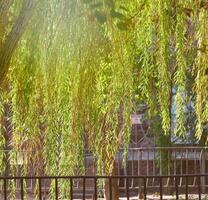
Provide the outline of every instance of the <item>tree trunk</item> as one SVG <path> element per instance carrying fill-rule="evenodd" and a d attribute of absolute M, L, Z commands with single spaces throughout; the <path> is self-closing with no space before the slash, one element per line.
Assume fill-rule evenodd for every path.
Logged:
<path fill-rule="evenodd" d="M 109 179 L 105 179 L 104 182 L 104 191 L 105 199 L 108 200 L 119 200 L 119 190 L 118 179 L 111 179 L 111 183 L 113 184 L 111 184 L 112 194 L 112 199 L 110 199 L 110 186 L 109 188 L 110 184 Z M 116 162 L 114 162 L 114 166 L 111 176 L 114 176 L 118 175 L 118 168 L 116 164 Z"/>
<path fill-rule="evenodd" d="M 10 62 L 13 54 L 21 37 L 25 30 L 32 15 L 34 8 L 36 4 L 37 0 L 24 0 L 23 3 L 23 5 L 19 15 L 12 28 L 11 32 L 10 32 L 1 46 L 0 53 L 0 84 L 2 83 L 8 71 Z M 1 3 L 1 12 L 3 9 L 3 5 L 6 5 L 3 3 Z"/>

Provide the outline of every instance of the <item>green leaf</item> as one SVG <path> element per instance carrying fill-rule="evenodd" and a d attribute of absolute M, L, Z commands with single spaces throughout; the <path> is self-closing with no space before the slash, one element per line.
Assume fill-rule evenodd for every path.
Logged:
<path fill-rule="evenodd" d="M 103 6 L 103 3 L 101 2 L 96 3 L 91 5 L 90 6 L 91 9 L 95 9 L 99 8 Z"/>
<path fill-rule="evenodd" d="M 95 16 L 97 19 L 99 23 L 104 24 L 106 22 L 107 18 L 105 14 L 99 11 L 95 11 Z"/>
<path fill-rule="evenodd" d="M 86 4 L 88 4 L 92 3 L 92 0 L 84 0 L 83 2 Z"/>
<path fill-rule="evenodd" d="M 110 13 L 113 18 L 123 19 L 126 17 L 124 15 L 119 12 L 116 11 L 112 9 Z"/>
<path fill-rule="evenodd" d="M 122 6 L 119 7 L 121 10 L 128 11 L 128 9 L 126 7 Z"/>
<path fill-rule="evenodd" d="M 121 30 L 126 30 L 124 31 L 128 30 L 128 24 L 127 24 L 123 22 L 119 22 L 118 24 L 117 22 L 117 27 Z"/>
<path fill-rule="evenodd" d="M 111 8 L 114 8 L 115 7 L 115 3 L 114 0 L 106 0 L 106 5 Z"/>

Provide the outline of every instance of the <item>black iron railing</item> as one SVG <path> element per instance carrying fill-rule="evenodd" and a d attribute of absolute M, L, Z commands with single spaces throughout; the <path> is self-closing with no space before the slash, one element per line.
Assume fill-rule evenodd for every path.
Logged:
<path fill-rule="evenodd" d="M 137 191 L 137 198 L 140 194 L 144 200 L 147 200 L 149 195 L 157 191 L 150 191 L 147 185 L 147 180 L 153 179 L 158 181 L 159 185 L 157 193 L 160 200 L 165 199 L 164 195 L 166 192 L 163 184 L 164 180 L 168 178 L 172 180 L 174 191 L 174 199 L 178 200 L 181 199 L 180 195 L 185 196 L 182 198 L 188 200 L 190 194 L 194 194 L 197 199 L 201 200 L 204 195 L 208 194 L 207 188 L 202 192 L 201 178 L 208 178 L 208 174 L 190 174 L 188 175 L 177 175 L 145 176 L 51 176 L 21 177 L 0 177 L 0 181 L 3 185 L 2 189 L 0 194 L 2 195 L 0 198 L 6 200 L 10 199 L 8 186 L 10 181 L 14 181 L 18 182 L 19 186 L 19 199 L 24 200 L 26 193 L 24 181 L 31 180 L 36 180 L 38 183 L 38 198 L 41 200 L 46 199 L 50 199 L 43 195 L 45 189 L 43 186 L 43 182 L 47 180 L 55 182 L 54 187 L 54 194 L 56 200 L 60 199 L 60 182 L 64 180 L 69 180 L 69 195 L 71 200 L 75 198 L 75 189 L 74 184 L 76 180 L 82 181 L 82 187 L 78 188 L 82 194 L 80 199 L 86 200 L 86 195 L 88 190 L 91 189 L 92 195 L 92 200 L 97 200 L 100 194 L 98 194 L 98 190 L 100 190 L 100 185 L 99 187 L 97 182 L 107 180 L 109 190 L 107 191 L 109 196 L 109 200 L 113 200 L 113 193 L 115 188 L 112 187 L 112 182 L 115 180 L 121 181 L 121 180 L 125 181 L 125 186 L 124 190 L 119 190 L 119 196 L 125 197 L 128 200 L 134 195 L 136 191 L 132 192 L 129 184 L 131 179 L 138 180 L 138 184 Z M 195 178 L 197 181 L 195 189 L 190 188 L 189 181 L 190 178 Z M 180 187 L 179 181 L 182 177 L 185 180 L 184 187 Z M 86 183 L 89 179 L 92 183 Z"/>

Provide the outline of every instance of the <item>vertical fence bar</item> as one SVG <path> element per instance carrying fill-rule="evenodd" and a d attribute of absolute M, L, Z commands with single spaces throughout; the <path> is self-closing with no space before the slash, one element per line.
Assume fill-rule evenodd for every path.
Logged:
<path fill-rule="evenodd" d="M 70 199 L 73 200 L 73 180 L 74 179 L 70 178 Z"/>
<path fill-rule="evenodd" d="M 144 188 L 144 200 L 147 200 L 147 196 L 146 185 L 146 180 L 145 176 L 143 180 Z"/>
<path fill-rule="evenodd" d="M 174 175 L 176 175 L 176 168 L 177 164 L 176 166 L 177 163 L 177 159 L 176 161 L 177 157 L 176 154 L 176 150 L 174 150 L 174 162 L 173 160 L 174 164 L 173 163 L 174 167 L 173 165 L 174 169 Z"/>
<path fill-rule="evenodd" d="M 185 196 L 186 200 L 188 200 L 188 176 L 186 176 L 185 179 Z"/>
<path fill-rule="evenodd" d="M 175 180 L 175 186 L 176 196 L 176 200 L 179 200 L 178 185 L 178 177 L 176 175 Z"/>
<path fill-rule="evenodd" d="M 160 155 L 159 154 L 160 165 L 159 163 L 160 171 L 160 175 L 164 174 L 163 173 L 162 164 L 162 152 L 161 151 L 163 150 L 159 149 Z"/>
<path fill-rule="evenodd" d="M 186 174 L 190 173 L 188 171 L 188 158 L 189 160 L 188 155 L 188 149 L 186 149 Z"/>
<path fill-rule="evenodd" d="M 24 200 L 24 182 L 22 181 L 24 181 L 22 177 L 20 178 L 21 192 L 21 200 Z"/>
<path fill-rule="evenodd" d="M 55 178 L 55 199 L 58 200 L 58 180 L 59 179 Z"/>
<path fill-rule="evenodd" d="M 97 200 L 97 177 L 94 177 L 94 200 Z"/>
<path fill-rule="evenodd" d="M 113 178 L 109 177 L 109 196 L 110 200 L 112 200 L 112 179 Z"/>
<path fill-rule="evenodd" d="M 146 161 L 147 165 L 147 169 L 146 171 L 147 173 L 147 177 L 149 174 L 149 170 L 150 172 L 149 167 L 149 151 L 148 148 L 146 152 L 147 154 L 147 163 Z M 147 179 L 147 184 L 148 186 L 149 179 Z"/>
<path fill-rule="evenodd" d="M 126 177 L 126 190 L 127 200 L 129 200 L 129 179 L 130 178 Z"/>
<path fill-rule="evenodd" d="M 129 155 L 132 155 L 132 160 L 131 158 L 132 163 L 131 167 L 132 167 L 131 171 L 131 175 L 134 175 L 134 151 L 135 150 L 131 149 L 131 154 Z M 134 183 L 134 179 L 132 179 L 130 184 L 133 188 Z"/>
<path fill-rule="evenodd" d="M 201 200 L 201 178 L 202 177 L 198 176 L 198 196 L 199 200 Z"/>
<path fill-rule="evenodd" d="M 144 200 L 147 200 L 147 179 L 153 177 L 159 180 L 160 200 L 164 199 L 163 198 L 163 192 L 164 185 L 163 180 L 164 176 L 132 176 L 134 177 L 128 176 L 119 176 L 117 177 L 106 177 L 109 181 L 109 200 L 113 200 L 113 192 L 112 181 L 115 179 L 119 178 L 126 180 L 126 199 L 129 200 L 130 198 L 130 187 L 129 180 L 132 178 L 140 179 L 142 180 L 143 178 L 143 188 Z M 185 199 L 188 200 L 189 198 L 189 190 L 191 189 L 189 183 L 189 177 L 196 177 L 196 179 L 198 179 L 196 187 L 198 186 L 198 199 L 201 200 L 202 188 L 201 190 L 202 184 L 202 183 L 201 179 L 208 176 L 208 175 L 198 174 L 200 175 L 188 175 L 180 176 L 174 175 L 176 176 L 170 176 L 171 177 L 169 178 L 174 178 L 176 198 L 176 200 L 179 200 L 179 188 L 178 184 L 181 178 L 181 177 L 185 178 Z M 19 181 L 20 179 L 20 200 L 24 200 L 26 195 L 24 189 L 25 186 L 24 181 L 28 179 L 29 178 L 21 177 L 17 177 L 15 178 L 9 177 L 9 179 L 14 179 Z M 8 178 L 6 177 L 0 177 L 0 178 L 3 182 L 3 190 L 4 200 L 8 200 L 7 188 L 8 182 Z M 44 177 L 33 177 L 30 179 L 36 179 L 38 182 L 39 199 L 42 200 L 42 179 L 44 179 Z M 59 196 L 58 179 L 63 177 L 48 177 L 51 179 L 55 179 L 55 199 L 58 200 Z M 90 177 L 90 179 L 94 180 L 94 199 L 92 200 L 97 200 L 97 187 L 98 183 L 97 182 L 98 178 L 102 178 L 101 177 L 93 176 L 94 177 Z M 81 178 L 79 177 L 69 177 L 70 181 L 70 194 L 71 198 L 69 199 L 73 200 L 73 178 Z M 88 177 L 83 177 L 83 200 L 86 200 L 86 181 Z M 165 176 L 165 177 L 169 177 L 169 176 Z"/>
<path fill-rule="evenodd" d="M 183 160 L 182 162 L 183 158 L 183 154 L 182 149 L 179 150 L 180 154 L 180 174 L 183 174 Z M 182 186 L 182 183 L 183 177 L 180 177 L 180 186 Z"/>
<path fill-rule="evenodd" d="M 139 148 L 138 153 L 138 175 L 140 175 L 140 158 L 141 160 L 140 152 L 141 150 Z"/>
<path fill-rule="evenodd" d="M 156 151 L 154 148 L 153 153 L 153 162 L 152 160 L 153 164 L 153 175 L 157 174 L 156 173 L 156 168 L 155 164 L 156 156 Z M 152 186 L 154 186 L 155 182 L 155 179 L 153 178 Z"/>
<path fill-rule="evenodd" d="M 83 181 L 83 200 L 85 200 L 85 184 L 86 180 L 84 176 Z"/>
<path fill-rule="evenodd" d="M 41 187 L 42 189 L 41 182 L 41 178 L 38 178 L 38 182 L 39 192 L 39 200 L 42 200 L 42 194 Z"/>
<path fill-rule="evenodd" d="M 162 182 L 162 178 L 160 176 L 159 180 L 160 192 L 160 200 L 163 200 L 163 193 Z"/>
<path fill-rule="evenodd" d="M 171 159 L 172 155 L 171 157 L 172 153 L 172 150 L 170 149 L 168 149 L 168 175 L 172 174 L 171 173 Z M 169 182 L 168 181 L 168 183 L 169 183 Z"/>
<path fill-rule="evenodd" d="M 4 187 L 4 199 L 7 200 L 7 179 L 5 178 L 3 179 Z"/>
<path fill-rule="evenodd" d="M 201 149 L 200 162 L 200 172 L 201 174 L 205 174 L 206 172 L 206 161 L 204 149 Z M 205 190 L 206 186 L 205 188 L 206 183 L 206 179 L 205 178 L 207 177 L 202 176 L 201 179 L 201 189 L 202 191 L 200 192 L 205 193 Z"/>

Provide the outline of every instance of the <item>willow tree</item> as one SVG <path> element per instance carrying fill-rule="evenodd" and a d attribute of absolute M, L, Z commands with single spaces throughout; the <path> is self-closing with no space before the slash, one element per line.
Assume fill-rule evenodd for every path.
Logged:
<path fill-rule="evenodd" d="M 36 6 L 37 0 L 21 0 L 14 2 L 13 0 L 9 0 L 7 1 L 1 0 L 0 3 L 0 82 L 2 82 L 6 75 L 8 71 L 10 62 L 13 54 L 21 37 L 25 30 Z"/>
<path fill-rule="evenodd" d="M 206 115 L 202 113 L 206 111 L 206 95 L 207 91 L 206 87 L 198 87 L 201 80 L 206 82 L 206 68 L 202 74 L 198 74 L 206 64 L 201 64 L 203 63 L 207 53 L 200 45 L 205 45 L 206 34 L 201 32 L 206 30 L 206 20 L 205 13 L 207 13 L 207 4 L 203 1 L 180 1 L 167 0 L 163 1 L 157 1 L 158 5 L 156 8 L 151 1 L 139 2 L 142 9 L 140 14 L 137 18 L 136 35 L 137 33 L 137 57 L 139 57 L 140 72 L 139 85 L 140 97 L 146 102 L 149 107 L 149 113 L 151 117 L 158 113 L 162 119 L 162 126 L 166 135 L 175 134 L 179 136 L 185 136 L 186 132 L 185 126 L 186 120 L 187 105 L 191 103 L 197 115 L 197 127 L 196 137 L 200 139 L 203 127 L 201 125 L 207 123 Z M 175 106 L 176 120 L 176 124 L 173 129 L 171 113 Z M 202 91 L 203 95 L 203 101 L 200 97 Z M 193 96 L 189 96 L 191 90 Z M 192 84 L 192 87 L 186 84 Z M 197 99 L 195 102 L 195 96 Z M 202 17 L 204 21 L 202 22 Z"/>
<path fill-rule="evenodd" d="M 7 134 L 5 134 L 5 130 L 2 128 L 5 124 L 5 120 L 3 118 L 5 114 L 5 104 L 2 102 L 5 102 L 7 98 L 2 89 L 3 87 L 5 90 L 7 84 L 3 85 L 3 81 L 7 74 L 11 60 L 19 41 L 25 30 L 29 22 L 35 8 L 37 2 L 36 0 L 32 1 L 31 0 L 17 1 L 10 0 L 6 1 L 2 0 L 0 2 L 0 79 L 1 101 L 1 111 L 0 115 L 1 121 L 1 135 L 0 139 L 1 159 L 1 172 L 4 171 L 5 166 L 2 161 L 6 161 L 5 155 L 2 152 L 7 142 Z"/>
<path fill-rule="evenodd" d="M 116 4 L 103 3 L 99 5 L 93 2 L 71 1 L 45 1 L 41 2 L 33 17 L 33 22 L 26 31 L 12 60 L 8 80 L 9 87 L 6 91 L 10 107 L 12 128 L 13 135 L 10 144 L 13 149 L 10 155 L 10 162 L 15 163 L 21 155 L 23 162 L 22 174 L 26 175 L 28 171 L 27 167 L 30 163 L 37 164 L 34 173 L 39 174 L 45 165 L 44 173 L 52 175 L 71 175 L 83 172 L 84 147 L 88 147 L 91 151 L 97 166 L 97 173 L 109 175 L 113 172 L 116 153 L 120 147 L 128 148 L 130 121 L 132 86 L 132 79 L 129 37 L 130 31 L 120 32 L 125 15 L 120 3 Z M 63 198 L 67 197 L 66 188 L 68 181 L 62 181 L 61 188 Z M 11 174 L 17 169 L 12 169 Z M 53 194 L 53 186 L 50 193 Z"/>
<path fill-rule="evenodd" d="M 13 133 L 10 144 L 14 151 L 10 155 L 10 161 L 15 163 L 22 152 L 23 162 L 22 174 L 26 175 L 28 171 L 27 166 L 32 163 L 36 166 L 35 174 L 45 173 L 52 175 L 71 175 L 84 173 L 84 150 L 87 146 L 93 155 L 97 168 L 97 174 L 113 175 L 116 154 L 121 147 L 125 147 L 124 157 L 127 151 L 130 135 L 130 116 L 136 96 L 149 107 L 149 117 L 160 115 L 162 120 L 161 125 L 166 136 L 173 134 L 171 111 L 176 104 L 176 125 L 173 133 L 181 137 L 187 133 L 185 129 L 187 104 L 191 104 L 195 111 L 197 118 L 197 136 L 199 140 L 202 134 L 203 124 L 207 123 L 207 54 L 206 49 L 207 35 L 207 5 L 205 1 L 183 0 L 148 0 L 144 1 L 138 0 L 128 2 L 120 0 L 115 1 L 111 0 L 100 1 L 96 0 L 54 0 L 40 2 L 27 29 L 24 34 L 13 57 L 7 78 L 8 86 L 1 96 L 2 105 L 5 98 L 10 107 L 10 118 Z M 67 180 L 60 183 L 62 197 L 67 199 Z M 191 79 L 194 87 L 187 87 Z M 194 98 L 190 100 L 190 89 Z M 50 192 L 53 196 L 53 182 Z M 1 145 L 5 140 L 1 135 Z M 14 174 L 15 169 L 11 169 Z M 136 69 L 137 73 L 132 72 Z"/>

